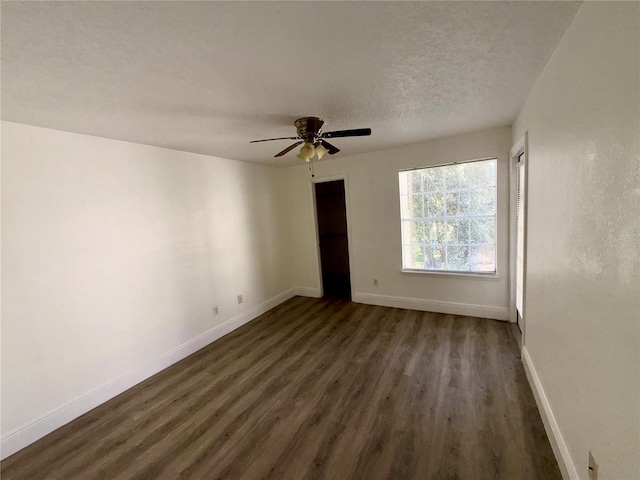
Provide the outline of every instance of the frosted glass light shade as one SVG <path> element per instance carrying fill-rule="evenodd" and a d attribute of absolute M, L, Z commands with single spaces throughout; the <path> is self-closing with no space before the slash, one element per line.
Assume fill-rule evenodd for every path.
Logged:
<path fill-rule="evenodd" d="M 329 151 L 320 143 L 315 146 L 315 151 L 317 155 L 319 161 L 322 157 Z"/>
<path fill-rule="evenodd" d="M 306 142 L 301 149 L 299 154 L 297 156 L 299 159 L 304 160 L 308 162 L 315 154 L 315 150 L 313 144 L 310 142 Z"/>

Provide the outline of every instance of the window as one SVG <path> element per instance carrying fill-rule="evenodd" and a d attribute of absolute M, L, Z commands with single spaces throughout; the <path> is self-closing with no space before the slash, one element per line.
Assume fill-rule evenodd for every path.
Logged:
<path fill-rule="evenodd" d="M 422 168 L 399 172 L 402 230 L 402 246 L 403 270 L 410 270 L 480 273 L 496 273 L 496 158 L 442 166 Z"/>

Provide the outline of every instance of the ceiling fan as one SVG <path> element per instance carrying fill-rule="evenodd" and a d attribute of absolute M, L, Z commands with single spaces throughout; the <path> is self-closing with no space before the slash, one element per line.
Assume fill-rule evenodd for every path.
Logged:
<path fill-rule="evenodd" d="M 304 144 L 297 157 L 309 163 L 316 154 L 319 161 L 326 154 L 332 155 L 339 152 L 339 149 L 325 140 L 328 138 L 334 138 L 371 135 L 371 129 L 369 128 L 342 130 L 322 133 L 323 119 L 316 117 L 303 117 L 296 120 L 294 124 L 297 130 L 297 137 L 282 137 L 251 141 L 251 143 L 279 140 L 298 140 L 298 141 L 275 155 L 274 157 L 278 157 L 283 156 L 295 148 L 299 145 Z"/>

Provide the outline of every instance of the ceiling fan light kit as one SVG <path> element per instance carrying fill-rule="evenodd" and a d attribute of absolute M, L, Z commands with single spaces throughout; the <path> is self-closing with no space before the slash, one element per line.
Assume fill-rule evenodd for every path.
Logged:
<path fill-rule="evenodd" d="M 298 153 L 297 157 L 304 161 L 309 162 L 311 158 L 316 154 L 313 143 L 309 142 L 306 142 L 302 147 L 299 154 Z"/>
<path fill-rule="evenodd" d="M 328 151 L 320 141 L 315 147 L 315 152 L 319 161 L 320 160 L 328 153 Z"/>
<path fill-rule="evenodd" d="M 324 121 L 318 117 L 303 117 L 298 119 L 294 122 L 297 132 L 297 137 L 283 137 L 251 141 L 250 143 L 289 139 L 287 140 L 298 140 L 297 142 L 278 153 L 273 157 L 279 157 L 288 153 L 299 145 L 304 143 L 296 157 L 309 163 L 313 175 L 313 169 L 312 165 L 313 157 L 317 156 L 318 160 L 322 159 L 326 154 L 333 155 L 339 152 L 339 149 L 325 140 L 327 138 L 341 138 L 355 136 L 366 136 L 371 135 L 371 128 L 354 129 L 334 131 L 322 133 L 322 128 Z"/>

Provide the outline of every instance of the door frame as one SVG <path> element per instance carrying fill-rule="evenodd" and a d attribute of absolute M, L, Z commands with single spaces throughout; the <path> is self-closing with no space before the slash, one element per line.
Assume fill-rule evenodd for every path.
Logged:
<path fill-rule="evenodd" d="M 317 280 L 319 287 L 320 297 L 324 296 L 321 259 L 320 242 L 317 210 L 315 188 L 315 184 L 341 180 L 344 182 L 345 196 L 345 204 L 347 228 L 347 237 L 349 261 L 349 276 L 351 292 L 351 300 L 355 293 L 354 287 L 353 262 L 353 248 L 352 244 L 353 240 L 351 226 L 350 210 L 349 191 L 348 176 L 346 173 L 337 175 L 323 176 L 316 176 L 311 178 L 309 191 L 312 198 L 312 212 L 314 220 L 316 247 Z"/>
<path fill-rule="evenodd" d="M 526 294 L 527 272 L 527 254 L 528 220 L 529 150 L 528 132 L 525 132 L 524 136 L 512 147 L 509 158 L 510 182 L 510 219 L 509 250 L 510 266 L 509 270 L 510 300 L 510 307 L 509 312 L 510 322 L 517 323 L 516 296 L 516 283 L 517 235 L 517 164 L 520 156 L 524 153 L 524 171 L 525 177 L 524 188 L 523 231 L 524 229 L 523 242 L 523 281 L 522 316 L 523 320 L 522 331 L 522 339 L 521 346 L 525 346 L 526 336 Z"/>

